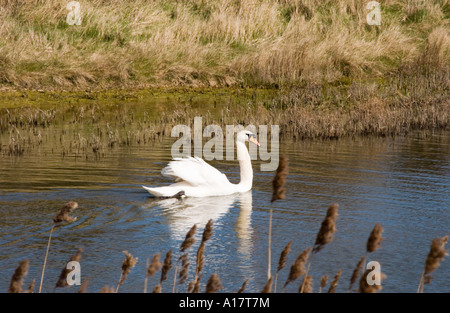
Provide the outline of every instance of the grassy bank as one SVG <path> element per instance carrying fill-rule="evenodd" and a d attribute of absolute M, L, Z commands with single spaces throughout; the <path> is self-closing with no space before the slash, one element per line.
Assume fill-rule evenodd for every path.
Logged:
<path fill-rule="evenodd" d="M 448 20 L 450 13 L 450 6 L 447 0 L 422 1 L 418 0 L 405 1 L 393 0 L 381 1 L 381 25 L 368 25 L 366 18 L 369 11 L 366 7 L 368 1 L 347 0 L 337 1 L 297 0 L 256 0 L 210 1 L 196 0 L 174 1 L 163 0 L 147 1 L 100 0 L 80 1 L 81 25 L 69 25 L 66 20 L 68 13 L 66 0 L 38 1 L 18 0 L 10 1 L 0 0 L 0 83 L 4 88 L 51 89 L 100 89 L 116 87 L 181 86 L 293 86 L 312 83 L 316 84 L 363 81 L 374 82 L 408 67 L 410 72 L 421 71 L 448 71 L 450 38 Z"/>

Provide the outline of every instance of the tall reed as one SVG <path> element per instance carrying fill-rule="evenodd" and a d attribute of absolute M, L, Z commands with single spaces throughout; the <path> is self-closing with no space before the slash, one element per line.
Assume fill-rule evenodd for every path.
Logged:
<path fill-rule="evenodd" d="M 167 275 L 169 271 L 172 267 L 172 257 L 173 253 L 172 250 L 169 250 L 166 254 L 166 256 L 165 256 L 161 270 L 161 274 L 159 286 L 155 287 L 154 292 L 159 289 L 159 293 L 160 292 L 162 287 L 162 283 L 167 279 Z"/>
<path fill-rule="evenodd" d="M 67 276 L 72 270 L 73 269 L 68 269 L 66 265 L 61 272 L 60 276 L 59 276 L 58 280 L 55 285 L 54 290 L 57 288 L 62 287 L 68 287 L 69 285 L 67 282 Z M 82 249 L 80 248 L 79 248 L 76 253 L 76 254 L 71 257 L 69 261 L 69 262 L 73 261 L 80 262 L 81 258 Z"/>
<path fill-rule="evenodd" d="M 283 269 L 285 265 L 287 257 L 290 252 L 292 241 L 291 239 L 282 251 L 280 255 L 280 256 L 276 273 L 275 277 L 274 288 L 274 292 L 276 292 L 277 285 L 277 281 L 278 275 L 281 269 Z"/>
<path fill-rule="evenodd" d="M 286 177 L 288 173 L 288 161 L 286 156 L 283 154 L 280 158 L 278 167 L 277 168 L 276 173 L 272 181 L 272 185 L 273 189 L 272 197 L 270 205 L 269 226 L 268 235 L 268 262 L 267 279 L 269 280 L 271 277 L 271 251 L 272 229 L 272 220 L 273 210 L 272 205 L 274 201 L 285 199 L 285 195 L 286 189 L 284 186 L 286 181 Z"/>
<path fill-rule="evenodd" d="M 135 257 L 127 251 L 123 251 L 126 257 L 122 265 L 122 270 L 119 282 L 116 288 L 115 292 L 117 293 L 119 289 L 119 287 L 123 284 L 131 270 L 137 263 L 139 258 Z"/>
<path fill-rule="evenodd" d="M 333 280 L 330 284 L 330 289 L 329 287 L 328 293 L 335 293 L 338 285 L 339 280 L 341 276 L 342 272 L 343 271 L 339 270 L 338 271 L 335 276 Z"/>
<path fill-rule="evenodd" d="M 147 266 L 145 278 L 144 289 L 144 293 L 147 293 L 148 277 L 152 277 L 162 266 L 162 264 L 160 261 L 160 254 L 158 253 L 153 256 L 152 260 L 149 265 L 147 259 Z"/>
<path fill-rule="evenodd" d="M 21 261 L 19 265 L 15 270 L 14 274 L 12 276 L 8 291 L 8 293 L 21 293 L 22 291 L 22 286 L 24 282 L 24 279 L 28 273 L 29 265 L 29 261 L 30 260 L 26 259 L 22 261 Z"/>
<path fill-rule="evenodd" d="M 321 250 L 324 246 L 332 241 L 336 230 L 336 222 L 338 215 L 338 204 L 334 203 L 327 209 L 325 220 L 323 220 L 315 241 L 306 271 L 305 276 L 307 276 L 309 269 L 311 265 L 313 255 Z M 300 288 L 300 293 L 303 293 L 304 283 L 303 282 Z"/>
<path fill-rule="evenodd" d="M 193 282 L 193 286 L 192 291 L 194 292 L 198 292 L 199 288 L 199 282 L 201 277 L 200 274 L 203 268 L 204 264 L 204 258 L 205 244 L 211 237 L 213 233 L 213 221 L 211 218 L 207 223 L 202 234 L 202 239 L 199 248 L 197 249 L 196 260 L 196 267 L 195 274 Z"/>
<path fill-rule="evenodd" d="M 41 277 L 39 289 L 39 293 L 41 293 L 42 289 L 45 269 L 51 240 L 52 234 L 54 229 L 58 224 L 62 222 L 66 222 L 70 223 L 76 221 L 78 217 L 73 217 L 69 214 L 71 213 L 78 207 L 78 203 L 73 201 L 69 201 L 62 207 L 56 216 L 53 220 L 54 223 L 51 228 L 46 251 Z"/>
<path fill-rule="evenodd" d="M 208 293 L 214 293 L 218 291 L 222 288 L 222 284 L 219 277 L 216 273 L 213 273 L 208 280 L 207 283 L 205 292 Z"/>
<path fill-rule="evenodd" d="M 448 241 L 448 235 L 441 238 L 436 238 L 432 241 L 430 249 L 425 262 L 425 266 L 421 276 L 417 291 L 418 293 L 422 293 L 424 289 L 424 285 L 430 283 L 432 278 L 431 273 L 439 267 L 441 262 L 443 261 L 444 257 L 448 255 L 448 250 L 445 250 L 445 246 Z"/>
<path fill-rule="evenodd" d="M 355 268 L 353 272 L 350 280 L 350 284 L 348 288 L 348 292 L 350 292 L 352 287 L 357 280 L 359 276 L 366 273 L 366 264 L 367 254 L 375 252 L 381 245 L 382 239 L 383 241 L 382 235 L 384 228 L 380 223 L 376 223 L 369 236 L 366 245 L 366 254 L 360 259 Z M 368 292 L 372 292 L 372 289 L 363 284 L 365 283 L 360 282 L 359 290 L 363 292 L 367 291 Z"/>
<path fill-rule="evenodd" d="M 195 239 L 194 237 L 197 227 L 195 223 L 187 233 L 183 242 L 181 243 L 180 248 L 180 252 L 183 252 L 188 249 L 195 243 Z M 175 292 L 176 281 L 177 275 L 178 265 L 180 261 L 182 258 L 182 256 L 180 256 L 177 261 L 177 263 L 175 267 L 173 283 L 173 287 L 172 291 Z M 188 261 L 184 261 L 184 265 L 186 266 L 187 262 Z M 187 269 L 184 270 L 187 271 Z"/>

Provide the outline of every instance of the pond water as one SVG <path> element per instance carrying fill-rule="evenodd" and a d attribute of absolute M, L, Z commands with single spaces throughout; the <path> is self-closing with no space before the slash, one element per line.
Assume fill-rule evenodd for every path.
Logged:
<path fill-rule="evenodd" d="M 81 273 L 82 280 L 89 278 L 88 292 L 97 292 L 107 285 L 115 288 L 120 278 L 124 249 L 140 259 L 118 291 L 123 292 L 143 292 L 146 264 L 158 252 L 162 259 L 171 248 L 175 257 L 180 256 L 179 247 L 187 232 L 194 224 L 198 225 L 195 244 L 188 251 L 190 264 L 188 282 L 192 280 L 195 269 L 195 256 L 204 226 L 210 218 L 214 220 L 214 232 L 205 249 L 205 262 L 200 290 L 204 291 L 206 281 L 213 272 L 219 275 L 225 292 L 237 291 L 244 281 L 248 280 L 246 292 L 261 292 L 267 278 L 267 252 L 272 172 L 260 172 L 260 160 L 253 161 L 254 183 L 251 192 L 223 197 L 211 197 L 199 199 L 155 199 L 143 189 L 141 185 L 156 186 L 171 183 L 159 173 L 171 158 L 171 147 L 175 139 L 166 135 L 150 141 L 104 148 L 101 158 L 87 157 L 55 150 L 54 143 L 61 137 L 44 135 L 55 133 L 56 129 L 49 127 L 42 131 L 44 141 L 19 156 L 0 155 L 0 292 L 7 292 L 12 273 L 22 259 L 29 259 L 30 267 L 25 286 L 34 278 L 37 292 L 53 218 L 66 201 L 77 201 L 80 207 L 71 214 L 79 218 L 75 222 L 55 228 L 52 235 L 43 285 L 43 292 L 52 292 L 62 269 L 78 248 L 82 248 Z M 450 234 L 450 132 L 413 132 L 405 136 L 384 138 L 375 137 L 347 138 L 336 140 L 296 140 L 282 138 L 279 151 L 289 159 L 286 199 L 273 202 L 272 267 L 275 272 L 280 253 L 288 242 L 292 240 L 291 252 L 277 278 L 277 291 L 281 292 L 291 265 L 300 252 L 313 245 L 329 204 L 339 203 L 339 212 L 334 239 L 315 255 L 310 268 L 314 291 L 318 292 L 320 276 L 328 274 L 330 282 L 338 270 L 343 270 L 336 292 L 347 292 L 351 275 L 359 259 L 366 254 L 366 242 L 375 224 L 379 222 L 384 228 L 382 245 L 377 251 L 367 254 L 367 261 L 378 261 L 385 276 L 382 292 L 416 292 L 432 239 Z M 435 273 L 432 282 L 424 287 L 425 292 L 450 292 L 450 260 L 445 259 Z M 209 161 L 235 183 L 240 179 L 238 161 Z M 162 292 L 172 292 L 174 266 L 162 286 Z M 159 282 L 160 272 L 148 279 L 148 290 L 152 290 Z M 283 292 L 297 292 L 300 284 L 299 279 L 286 287 Z M 75 292 L 79 287 L 73 286 L 55 292 Z M 186 284 L 175 286 L 178 292 L 186 292 Z"/>

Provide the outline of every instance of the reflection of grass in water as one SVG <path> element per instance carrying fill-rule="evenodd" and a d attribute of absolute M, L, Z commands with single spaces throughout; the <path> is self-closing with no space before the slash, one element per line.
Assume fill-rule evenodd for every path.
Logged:
<path fill-rule="evenodd" d="M 448 95 L 440 75 L 418 73 L 414 76 L 401 75 L 401 79 L 383 80 L 370 86 L 348 79 L 332 84 L 307 84 L 288 91 L 282 90 L 215 89 L 194 91 L 190 89 L 114 91 L 90 93 L 82 92 L 76 93 L 6 92 L 0 96 L 4 107 L 0 111 L 0 149 L 3 155 L 21 155 L 31 148 L 48 143 L 63 156 L 72 156 L 98 160 L 115 147 L 147 144 L 170 135 L 173 125 L 182 124 L 192 127 L 194 116 L 203 116 L 203 126 L 213 124 L 224 125 L 280 125 L 281 136 L 300 138 L 337 138 L 345 136 L 366 135 L 386 136 L 406 133 L 415 129 L 446 129 L 449 120 Z"/>

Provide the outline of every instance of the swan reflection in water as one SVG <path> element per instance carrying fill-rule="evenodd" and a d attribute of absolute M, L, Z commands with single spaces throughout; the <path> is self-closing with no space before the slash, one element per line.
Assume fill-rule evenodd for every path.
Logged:
<path fill-rule="evenodd" d="M 243 256 L 249 261 L 250 256 L 252 249 L 252 236 L 253 230 L 251 224 L 252 200 L 252 191 L 250 191 L 223 196 L 219 196 L 196 198 L 189 197 L 181 199 L 172 198 L 164 199 L 154 199 L 151 203 L 152 206 L 156 205 L 163 209 L 162 213 L 167 219 L 170 230 L 171 237 L 175 240 L 181 243 L 184 239 L 187 233 L 194 224 L 197 225 L 197 234 L 201 234 L 205 226 L 211 218 L 213 221 L 213 228 L 226 215 L 234 204 L 240 205 L 240 209 L 234 228 L 238 242 L 238 253 Z M 215 238 L 220 241 L 220 236 Z"/>

